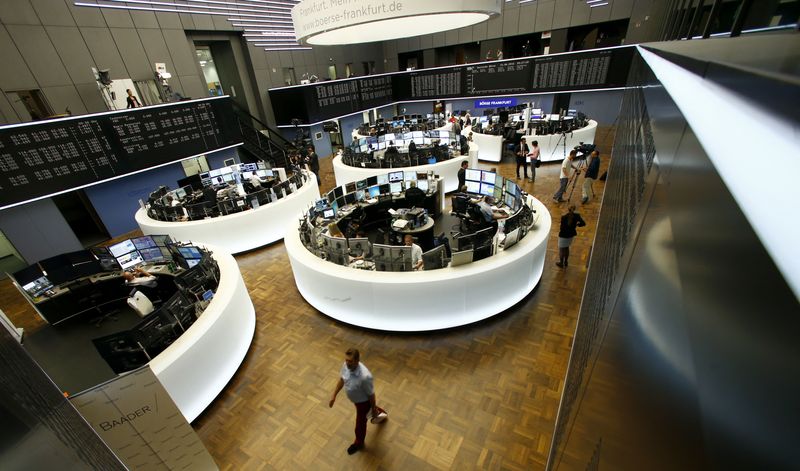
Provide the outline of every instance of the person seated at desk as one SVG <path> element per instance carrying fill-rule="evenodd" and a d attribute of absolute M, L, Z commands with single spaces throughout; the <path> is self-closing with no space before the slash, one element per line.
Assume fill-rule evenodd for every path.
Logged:
<path fill-rule="evenodd" d="M 415 154 L 417 150 L 416 143 L 412 140 L 408 145 L 408 151 L 409 155 Z"/>
<path fill-rule="evenodd" d="M 180 205 L 180 201 L 179 200 L 174 198 L 172 194 L 167 194 L 165 200 L 166 198 L 166 206 L 173 207 L 179 206 Z"/>
<path fill-rule="evenodd" d="M 137 267 L 133 272 L 125 271 L 121 274 L 127 286 L 155 288 L 158 281 L 157 277 Z"/>
<path fill-rule="evenodd" d="M 423 253 L 421 247 L 418 245 L 413 243 L 413 236 L 407 233 L 404 237 L 404 245 L 412 248 L 412 266 L 414 271 L 422 269 L 423 265 L 422 255 Z"/>
<path fill-rule="evenodd" d="M 416 182 L 412 180 L 410 183 L 410 188 L 405 190 L 405 195 L 406 205 L 410 208 L 421 206 L 424 202 L 426 196 L 426 192 L 417 187 Z"/>
<path fill-rule="evenodd" d="M 496 202 L 492 196 L 485 196 L 475 204 L 479 209 L 486 223 L 493 223 L 495 220 L 507 218 L 509 216 L 505 212 L 493 209 L 492 205 Z"/>
<path fill-rule="evenodd" d="M 234 182 L 229 182 L 228 186 L 218 190 L 216 196 L 218 200 L 227 199 L 225 198 L 233 199 L 239 196 L 238 194 L 238 190 Z"/>
<path fill-rule="evenodd" d="M 251 186 L 252 185 L 255 190 L 253 191 L 257 191 L 261 189 L 262 189 L 262 184 L 266 182 L 266 180 L 261 180 L 259 176 L 254 173 L 253 173 L 248 180 Z"/>

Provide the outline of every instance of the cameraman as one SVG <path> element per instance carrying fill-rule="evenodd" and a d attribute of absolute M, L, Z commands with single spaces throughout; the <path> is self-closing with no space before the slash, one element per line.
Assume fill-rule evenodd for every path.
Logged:
<path fill-rule="evenodd" d="M 576 171 L 579 176 L 580 171 L 573 163 L 578 151 L 573 149 L 566 158 L 562 161 L 560 177 L 560 186 L 558 190 L 553 196 L 553 200 L 558 203 L 563 202 L 562 196 L 566 190 L 568 182 L 572 175 L 573 171 Z"/>
<path fill-rule="evenodd" d="M 599 173 L 600 164 L 599 151 L 593 150 L 587 160 L 587 167 L 582 188 L 582 205 L 588 202 L 590 192 L 593 197 L 594 195 L 592 185 L 597 178 Z"/>

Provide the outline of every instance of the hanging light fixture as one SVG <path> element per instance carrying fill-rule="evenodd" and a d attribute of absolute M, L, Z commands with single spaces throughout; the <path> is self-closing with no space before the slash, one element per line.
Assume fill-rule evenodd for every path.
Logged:
<path fill-rule="evenodd" d="M 299 44 L 322 45 L 335 45 L 364 43 L 416 36 L 450 30 L 477 24 L 499 14 L 501 10 L 501 0 L 348 0 L 301 0 L 292 10 L 292 17 Z"/>

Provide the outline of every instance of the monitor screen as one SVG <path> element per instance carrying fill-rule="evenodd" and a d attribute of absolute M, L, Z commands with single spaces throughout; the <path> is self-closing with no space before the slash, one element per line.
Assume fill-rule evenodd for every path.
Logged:
<path fill-rule="evenodd" d="M 439 133 L 439 137 L 443 139 L 449 139 L 450 137 L 450 131 L 446 130 L 440 130 Z"/>
<path fill-rule="evenodd" d="M 139 237 L 130 239 L 136 249 L 140 250 L 143 249 L 156 247 L 157 245 L 155 241 L 152 237 L 148 236 Z"/>
<path fill-rule="evenodd" d="M 202 254 L 198 247 L 191 246 L 187 246 L 185 247 L 178 247 L 179 253 L 186 259 L 198 259 L 202 258 Z"/>
<path fill-rule="evenodd" d="M 416 137 L 412 139 L 416 146 L 421 146 L 425 144 L 425 142 L 424 138 L 420 137 Z"/>
<path fill-rule="evenodd" d="M 341 197 L 344 193 L 344 188 L 342 187 L 336 187 L 334 190 L 334 197 L 337 198 Z"/>
<path fill-rule="evenodd" d="M 154 247 L 150 248 L 143 248 L 139 250 L 139 252 L 145 262 L 153 263 L 166 261 L 166 260 L 160 248 L 158 247 Z"/>
<path fill-rule="evenodd" d="M 377 139 L 377 141 L 379 144 L 385 142 L 385 135 L 379 135 Z"/>
<path fill-rule="evenodd" d="M 226 174 L 222 176 L 224 182 L 233 182 L 235 179 L 234 175 L 232 174 Z"/>
<path fill-rule="evenodd" d="M 505 191 L 508 193 L 513 194 L 515 191 L 515 187 L 516 187 L 515 183 L 511 180 L 506 180 L 505 183 Z"/>
<path fill-rule="evenodd" d="M 198 264 L 199 264 L 201 260 L 199 259 L 186 259 L 187 268 L 192 268 Z"/>
<path fill-rule="evenodd" d="M 254 174 L 253 172 L 245 171 L 246 172 L 242 172 L 241 175 L 242 179 L 249 180 Z"/>
<path fill-rule="evenodd" d="M 208 177 L 217 177 L 222 175 L 222 174 L 221 170 L 217 169 L 213 169 L 215 170 L 210 170 L 208 173 Z"/>
<path fill-rule="evenodd" d="M 509 207 L 513 209 L 514 207 L 515 199 L 514 195 L 506 193 L 505 198 L 505 204 Z"/>
<path fill-rule="evenodd" d="M 35 264 L 13 273 L 13 276 L 20 285 L 24 285 L 36 280 L 44 275 L 42 271 L 37 264 Z"/>
<path fill-rule="evenodd" d="M 376 198 L 379 196 L 380 192 L 380 188 L 378 185 L 374 185 L 369 187 L 369 197 L 372 198 Z"/>
<path fill-rule="evenodd" d="M 356 182 L 356 190 L 363 190 L 368 186 L 367 184 L 367 180 L 365 179 L 366 180 L 361 180 Z"/>
<path fill-rule="evenodd" d="M 220 185 L 224 183 L 224 180 L 222 176 L 219 176 L 212 178 L 211 181 L 213 185 Z"/>
<path fill-rule="evenodd" d="M 337 202 L 336 200 L 331 203 L 331 207 L 335 215 L 338 211 L 339 206 L 338 201 Z"/>
<path fill-rule="evenodd" d="M 426 192 L 428 191 L 429 187 L 428 182 L 429 184 L 428 180 L 418 180 L 417 183 L 417 188 Z"/>
<path fill-rule="evenodd" d="M 387 182 L 386 184 L 379 185 L 380 193 L 381 194 L 386 194 L 390 193 L 390 186 Z"/>
<path fill-rule="evenodd" d="M 467 180 L 466 183 L 467 188 L 467 192 L 476 194 L 480 193 L 480 183 L 476 181 Z"/>
<path fill-rule="evenodd" d="M 372 176 L 368 178 L 367 179 L 367 186 L 370 187 L 378 184 L 378 180 L 377 176 Z"/>
<path fill-rule="evenodd" d="M 465 176 L 466 180 L 479 181 L 477 182 L 481 181 L 481 172 L 480 170 L 472 169 L 467 169 L 466 172 Z"/>
<path fill-rule="evenodd" d="M 501 175 L 497 175 L 495 179 L 494 185 L 502 190 L 503 186 L 503 178 Z"/>
<path fill-rule="evenodd" d="M 184 199 L 186 195 L 186 191 L 182 188 L 180 188 L 174 191 L 175 195 L 178 199 Z"/>
<path fill-rule="evenodd" d="M 144 260 L 139 252 L 134 250 L 134 251 L 124 254 L 120 256 L 116 257 L 119 264 L 122 269 L 125 270 L 142 264 Z"/>
<path fill-rule="evenodd" d="M 150 237 L 155 241 L 156 245 L 164 247 L 168 244 L 172 243 L 172 241 L 169 235 L 151 235 Z"/>
<path fill-rule="evenodd" d="M 365 191 L 363 190 L 357 190 L 355 194 L 355 200 L 359 202 L 364 200 L 365 198 Z"/>
<path fill-rule="evenodd" d="M 402 181 L 404 176 L 404 172 L 403 171 L 400 171 L 396 172 L 392 172 L 388 174 L 388 179 L 389 183 L 397 182 Z"/>
<path fill-rule="evenodd" d="M 356 197 L 355 192 L 351 192 L 353 193 L 348 193 L 344 196 L 345 204 L 349 205 L 350 204 L 354 204 L 356 200 Z"/>
<path fill-rule="evenodd" d="M 393 193 L 398 193 L 402 192 L 402 183 L 400 182 L 392 182 L 394 183 L 390 183 L 390 192 Z"/>
<path fill-rule="evenodd" d="M 405 171 L 404 174 L 404 180 L 407 181 L 412 181 L 417 179 L 417 173 L 414 171 Z"/>
<path fill-rule="evenodd" d="M 494 184 L 482 183 L 480 185 L 480 194 L 487 196 L 492 196 L 494 192 Z"/>
<path fill-rule="evenodd" d="M 43 276 L 21 286 L 32 298 L 40 295 L 49 289 L 54 285 L 49 281 L 47 277 Z"/>
<path fill-rule="evenodd" d="M 353 193 L 356 189 L 355 183 L 351 182 L 346 184 L 344 193 L 347 194 L 349 193 Z"/>
<path fill-rule="evenodd" d="M 503 192 L 502 186 L 494 186 L 493 189 L 493 197 L 497 202 L 497 204 L 501 204 L 499 203 L 502 202 Z"/>
<path fill-rule="evenodd" d="M 494 185 L 496 177 L 496 174 L 492 172 L 484 171 L 482 173 L 482 177 L 481 181 L 487 183 Z"/>
<path fill-rule="evenodd" d="M 377 184 L 380 185 L 389 183 L 388 176 L 388 174 L 379 174 L 381 175 L 377 175 Z"/>
<path fill-rule="evenodd" d="M 118 243 L 110 246 L 109 249 L 111 253 L 114 257 L 118 257 L 128 253 L 133 252 L 136 248 L 133 243 L 130 239 Z"/>
<path fill-rule="evenodd" d="M 396 140 L 395 139 L 395 134 L 393 133 L 388 133 L 383 136 L 387 142 Z"/>
<path fill-rule="evenodd" d="M 332 203 L 335 199 L 334 191 L 333 193 L 332 191 L 328 193 L 326 195 L 328 203 Z"/>
<path fill-rule="evenodd" d="M 221 175 L 230 174 L 233 172 L 233 168 L 231 166 L 227 166 L 219 169 Z"/>
<path fill-rule="evenodd" d="M 323 217 L 326 219 L 332 219 L 335 215 L 334 209 L 330 208 L 331 209 L 325 209 L 323 212 Z"/>

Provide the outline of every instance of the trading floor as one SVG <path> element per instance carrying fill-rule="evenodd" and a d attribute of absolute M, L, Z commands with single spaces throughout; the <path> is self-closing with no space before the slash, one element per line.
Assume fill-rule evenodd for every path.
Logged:
<path fill-rule="evenodd" d="M 595 182 L 596 196 L 587 205 L 580 205 L 580 180 L 571 199 L 587 222 L 572 246 L 569 268 L 556 268 L 558 220 L 568 205 L 554 203 L 551 198 L 558 185 L 559 163 L 550 163 L 538 168 L 536 183 L 519 181 L 523 188 L 545 203 L 553 216 L 545 273 L 534 292 L 506 313 L 474 325 L 443 331 L 418 334 L 395 334 L 352 327 L 326 317 L 307 304 L 296 289 L 283 242 L 235 256 L 257 311 L 256 337 L 245 360 L 219 398 L 192 424 L 221 469 L 405 470 L 492 469 L 533 470 L 544 469 L 567 364 L 604 184 Z M 352 346 L 361 349 L 363 362 L 374 374 L 378 404 L 389 411 L 389 421 L 379 426 L 369 425 L 365 451 L 348 457 L 346 449 L 352 440 L 355 413 L 352 404 L 341 394 L 333 409 L 327 407 L 345 351 Z M 0 282 L 0 299 L 12 321 L 29 332 L 36 331 L 38 318 L 7 279 Z M 596 135 L 603 160 L 601 173 L 606 170 L 614 132 L 602 127 Z M 321 159 L 322 192 L 335 186 L 330 158 Z M 514 177 L 514 161 L 509 155 L 496 167 L 504 177 Z M 405 303 L 414 310 L 414 299 L 386 299 L 392 303 Z"/>

